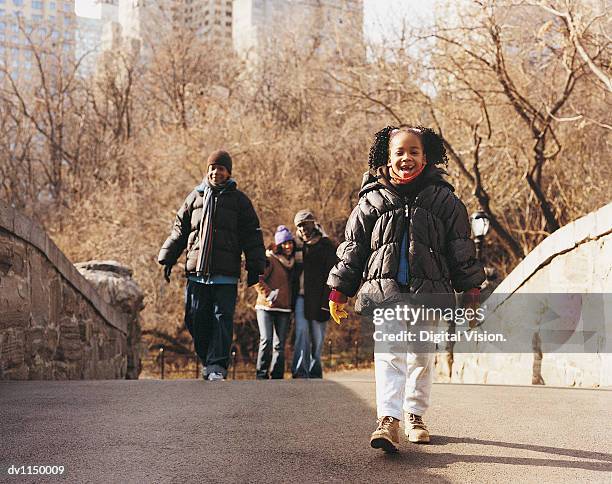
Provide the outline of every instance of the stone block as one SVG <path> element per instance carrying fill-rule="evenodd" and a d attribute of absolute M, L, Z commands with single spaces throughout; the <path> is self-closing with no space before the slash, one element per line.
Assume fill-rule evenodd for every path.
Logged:
<path fill-rule="evenodd" d="M 62 274 L 61 267 L 61 263 L 65 258 L 65 257 L 53 242 L 49 239 L 47 243 L 46 256 L 53 266 Z"/>
<path fill-rule="evenodd" d="M 566 237 L 572 241 L 575 246 L 582 242 L 589 239 L 597 224 L 595 213 L 592 212 L 578 219 L 563 227 L 563 232 Z"/>
<path fill-rule="evenodd" d="M 49 324 L 49 305 L 48 282 L 46 279 L 47 271 L 43 264 L 43 258 L 39 251 L 30 247 L 28 260 L 30 268 L 31 311 L 33 324 L 36 326 L 43 326 Z"/>
<path fill-rule="evenodd" d="M 13 233 L 18 237 L 22 239 L 28 243 L 31 237 L 31 233 L 32 229 L 35 224 L 31 219 L 24 215 L 16 211 L 14 212 L 13 227 Z"/>
<path fill-rule="evenodd" d="M 56 354 L 59 341 L 59 323 L 57 327 L 48 327 L 46 333 L 45 332 L 46 338 L 46 342 L 45 347 L 49 349 L 50 355 L 50 359 L 54 359 Z"/>
<path fill-rule="evenodd" d="M 83 343 L 89 343 L 92 337 L 93 329 L 91 321 L 82 319 L 79 322 L 79 328 L 80 338 Z"/>
<path fill-rule="evenodd" d="M 62 312 L 65 314 L 79 314 L 79 304 L 77 294 L 74 290 L 66 281 L 62 281 L 61 293 L 62 295 Z"/>
<path fill-rule="evenodd" d="M 27 254 L 28 256 L 27 248 L 27 244 L 19 239 L 13 238 L 11 250 L 11 269 L 14 273 L 23 277 L 29 277 L 28 267 L 27 262 Z"/>
<path fill-rule="evenodd" d="M 53 270 L 53 275 L 49 282 L 49 325 L 58 325 L 60 320 L 62 309 L 62 293 L 61 280 L 58 274 Z"/>
<path fill-rule="evenodd" d="M 22 329 L 16 329 L 12 328 L 5 333 L 0 347 L 0 368 L 3 370 L 7 370 L 18 367 L 25 364 L 25 331 Z"/>
<path fill-rule="evenodd" d="M 29 376 L 29 370 L 27 365 L 21 363 L 21 365 L 7 369 L 6 371 L 0 371 L 0 379 L 11 380 L 27 380 Z"/>
<path fill-rule="evenodd" d="M 54 360 L 52 370 L 53 380 L 68 380 L 68 372 L 69 366 L 66 362 L 58 360 Z"/>
<path fill-rule="evenodd" d="M 14 216 L 15 210 L 11 207 L 0 202 L 0 228 L 12 233 L 14 230 Z"/>
<path fill-rule="evenodd" d="M 47 236 L 44 230 L 37 224 L 33 224 L 31 227 L 29 240 L 30 244 L 38 250 L 42 255 L 46 257 L 47 243 Z"/>
<path fill-rule="evenodd" d="M 597 238 L 611 231 L 612 229 L 612 203 L 610 203 L 598 210 L 595 214 L 595 222 L 591 236 L 593 238 Z"/>
<path fill-rule="evenodd" d="M 0 230 L 0 277 L 6 276 L 12 267 L 13 263 L 12 256 L 13 238 L 7 233 Z"/>
<path fill-rule="evenodd" d="M 45 347 L 47 342 L 46 333 L 46 329 L 42 326 L 38 327 L 30 327 L 25 332 L 25 351 L 26 359 L 31 365 L 36 355 L 40 356 L 45 355 L 47 359 L 51 356 L 49 349 Z"/>
<path fill-rule="evenodd" d="M 30 319 L 30 301 L 28 292 L 27 281 L 13 275 L 8 277 L 3 277 L 0 281 L 0 331 L 15 327 L 24 328 L 29 325 Z"/>
<path fill-rule="evenodd" d="M 59 340 L 56 353 L 58 358 L 60 361 L 71 362 L 76 361 L 81 359 L 82 354 L 79 329 L 77 322 L 73 319 L 65 319 L 60 323 Z"/>
<path fill-rule="evenodd" d="M 29 366 L 29 372 L 28 379 L 33 380 L 47 380 L 52 379 L 52 363 L 45 359 L 44 359 L 39 355 L 35 355 L 35 356 L 32 362 Z"/>

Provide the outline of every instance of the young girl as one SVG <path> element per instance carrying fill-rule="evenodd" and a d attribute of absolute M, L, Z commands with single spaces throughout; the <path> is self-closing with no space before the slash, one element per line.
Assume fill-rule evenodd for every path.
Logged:
<path fill-rule="evenodd" d="M 293 304 L 293 295 L 295 255 L 295 242 L 292 234 L 286 226 L 281 225 L 276 229 L 274 244 L 266 253 L 267 258 L 265 271 L 256 287 L 258 297 L 255 305 L 260 336 L 256 370 L 256 379 L 282 379 L 284 375 L 285 360 L 284 351 Z"/>
<path fill-rule="evenodd" d="M 454 188 L 442 178 L 447 173 L 436 165 L 447 162 L 443 140 L 431 128 L 404 126 L 387 127 L 377 133 L 369 155 L 369 176 L 364 178 L 359 200 L 346 225 L 345 240 L 337 251 L 340 260 L 330 272 L 327 284 L 333 289 L 329 298 L 330 313 L 337 323 L 348 315 L 344 309 L 348 297 L 354 297 L 363 280 L 355 306 L 357 313 L 399 299 L 401 294 L 447 294 L 450 300 L 455 291 L 464 291 L 464 302 L 474 307 L 479 295 L 479 287 L 485 279 L 483 268 L 477 260 L 466 208 L 454 193 Z M 405 432 L 411 442 L 429 442 L 429 434 L 422 418 L 428 407 L 433 375 L 434 352 L 409 351 L 405 352 L 375 351 L 377 426 L 370 439 L 371 446 L 395 453 L 399 442 L 399 423 L 405 413 Z"/>

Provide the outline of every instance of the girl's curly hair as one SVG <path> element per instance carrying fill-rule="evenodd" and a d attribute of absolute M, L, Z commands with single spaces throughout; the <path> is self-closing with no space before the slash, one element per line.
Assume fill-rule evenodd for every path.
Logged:
<path fill-rule="evenodd" d="M 416 134 L 421 140 L 426 158 L 427 163 L 438 164 L 447 164 L 448 160 L 444 143 L 443 138 L 431 129 L 421 126 L 399 125 L 401 126 L 387 126 L 376 133 L 374 141 L 370 149 L 368 163 L 371 170 L 386 165 L 389 159 L 389 144 L 392 137 L 399 132 L 408 132 Z"/>

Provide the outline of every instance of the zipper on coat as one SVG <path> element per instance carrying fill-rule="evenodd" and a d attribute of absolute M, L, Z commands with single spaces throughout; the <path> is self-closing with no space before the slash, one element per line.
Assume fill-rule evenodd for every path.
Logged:
<path fill-rule="evenodd" d="M 410 263 L 409 256 L 410 250 L 409 252 L 410 246 L 410 236 L 409 232 L 410 226 L 410 205 L 407 200 L 404 200 L 405 205 L 404 206 L 405 227 L 406 247 L 406 253 L 402 255 L 406 257 L 408 272 L 406 276 L 406 282 L 409 286 L 410 282 Z"/>
<path fill-rule="evenodd" d="M 206 254 L 204 254 L 204 259 L 203 263 L 202 272 L 207 277 L 211 275 L 212 271 L 212 262 L 211 257 L 213 249 L 214 242 L 215 226 L 215 221 L 216 207 L 218 198 L 219 195 L 214 195 L 213 210 L 211 216 L 211 224 L 210 243 Z"/>

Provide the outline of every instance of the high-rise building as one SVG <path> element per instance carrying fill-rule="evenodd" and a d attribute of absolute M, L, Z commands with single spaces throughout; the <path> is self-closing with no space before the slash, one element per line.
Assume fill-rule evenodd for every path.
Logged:
<path fill-rule="evenodd" d="M 232 38 L 232 0 L 119 0 L 119 19 L 124 37 L 128 39 L 136 39 L 142 43 L 145 48 L 147 44 L 170 30 L 177 31 L 192 32 L 200 39 L 214 42 L 219 45 L 226 45 L 231 46 Z"/>
<path fill-rule="evenodd" d="M 362 42 L 363 36 L 363 0 L 234 0 L 233 11 L 234 20 L 233 27 L 233 47 L 242 57 L 255 58 L 265 50 L 286 36 L 293 36 L 299 45 L 307 49 L 313 49 L 317 53 L 332 53 L 352 49 Z"/>
<path fill-rule="evenodd" d="M 80 62 L 80 71 L 82 75 L 90 75 L 94 73 L 97 60 L 102 48 L 103 34 L 106 25 L 118 21 L 118 0 L 96 0 L 97 18 L 77 17 L 76 48 L 76 57 Z"/>
<path fill-rule="evenodd" d="M 13 78 L 28 79 L 39 72 L 35 59 L 35 51 L 53 56 L 45 55 L 41 56 L 43 63 L 52 62 L 56 63 L 63 60 L 73 61 L 75 53 L 75 41 L 76 19 L 74 8 L 74 0 L 0 0 L 0 61 Z"/>

